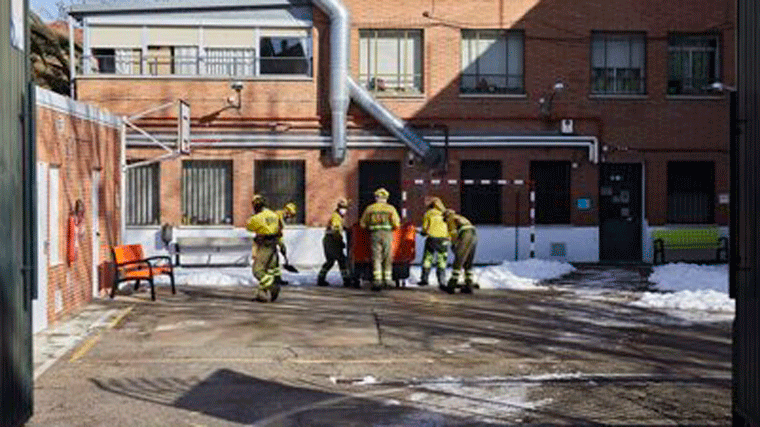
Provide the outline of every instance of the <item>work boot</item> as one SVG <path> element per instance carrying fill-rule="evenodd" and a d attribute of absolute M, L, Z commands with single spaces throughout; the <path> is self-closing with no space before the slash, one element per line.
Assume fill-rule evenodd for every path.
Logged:
<path fill-rule="evenodd" d="M 345 287 L 349 287 L 353 286 L 353 282 L 351 278 L 347 277 L 343 277 L 343 286 Z"/>
<path fill-rule="evenodd" d="M 395 282 L 392 280 L 386 279 L 383 283 L 383 287 L 387 289 L 391 289 L 391 288 L 395 287 Z"/>
<path fill-rule="evenodd" d="M 377 281 L 373 281 L 372 285 L 371 286 L 371 290 L 375 291 L 379 291 L 382 290 L 383 286 L 383 282 Z"/>
<path fill-rule="evenodd" d="M 439 267 L 436 272 L 437 280 L 440 286 L 444 285 L 446 282 L 445 273 L 445 269 L 440 269 Z"/>
<path fill-rule="evenodd" d="M 253 297 L 253 301 L 257 302 L 261 302 L 264 303 L 269 301 L 268 295 L 268 291 L 264 289 L 258 289 L 254 298 Z"/>
<path fill-rule="evenodd" d="M 428 283 L 428 278 L 430 270 L 425 268 L 423 268 L 421 273 L 421 277 L 419 283 L 418 281 L 418 286 L 426 286 L 430 283 Z"/>
<path fill-rule="evenodd" d="M 464 294 L 472 294 L 473 292 L 472 288 L 470 285 L 466 284 L 461 288 L 461 290 L 460 292 Z"/>
<path fill-rule="evenodd" d="M 326 281 L 324 277 L 319 277 L 317 282 L 317 286 L 321 286 L 324 287 L 329 286 L 329 282 Z"/>
<path fill-rule="evenodd" d="M 280 286 L 276 283 L 275 283 L 270 287 L 269 291 L 270 295 L 270 302 L 274 302 L 278 297 L 280 292 Z"/>
<path fill-rule="evenodd" d="M 283 285 L 287 285 L 290 283 L 287 281 L 283 280 L 281 276 L 275 276 L 274 281 L 274 283 L 280 285 L 285 286 Z"/>
<path fill-rule="evenodd" d="M 451 278 L 443 289 L 445 291 L 450 294 L 453 294 L 458 286 L 458 280 L 454 278 Z"/>

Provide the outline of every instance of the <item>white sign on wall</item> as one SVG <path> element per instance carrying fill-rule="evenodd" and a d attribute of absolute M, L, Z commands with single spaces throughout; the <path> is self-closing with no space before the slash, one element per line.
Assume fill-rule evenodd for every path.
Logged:
<path fill-rule="evenodd" d="M 25 49 L 25 25 L 24 0 L 11 0 L 10 3 L 11 8 L 10 13 L 10 41 L 12 46 L 22 51 Z"/>
<path fill-rule="evenodd" d="M 11 32 L 10 36 L 11 40 L 11 45 L 17 49 L 24 50 L 24 41 L 26 38 L 26 21 L 24 18 L 24 0 L 10 0 L 11 8 Z"/>

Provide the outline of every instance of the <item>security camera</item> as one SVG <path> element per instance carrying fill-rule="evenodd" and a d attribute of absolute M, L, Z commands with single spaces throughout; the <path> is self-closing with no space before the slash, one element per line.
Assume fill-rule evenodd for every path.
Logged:
<path fill-rule="evenodd" d="M 240 81 L 234 81 L 230 82 L 230 88 L 236 91 L 241 91 L 243 88 L 243 83 Z"/>

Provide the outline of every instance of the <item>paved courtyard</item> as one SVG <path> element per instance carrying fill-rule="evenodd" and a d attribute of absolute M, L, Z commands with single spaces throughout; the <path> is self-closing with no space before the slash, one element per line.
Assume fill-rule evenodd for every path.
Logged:
<path fill-rule="evenodd" d="M 538 291 L 481 291 L 471 295 L 447 295 L 433 287 L 390 290 L 379 293 L 336 287 L 286 287 L 275 304 L 253 303 L 251 288 L 180 287 L 176 296 L 161 287 L 154 303 L 144 291 L 93 304 L 108 315 L 91 334 L 48 368 L 35 383 L 35 414 L 28 426 L 477 426 L 527 424 L 556 425 L 730 425 L 731 361 L 730 322 L 698 323 L 625 304 L 630 291 L 646 284 L 645 276 L 634 269 L 589 268 L 576 273 Z M 578 294 L 572 289 L 588 287 L 598 277 L 600 293 Z"/>

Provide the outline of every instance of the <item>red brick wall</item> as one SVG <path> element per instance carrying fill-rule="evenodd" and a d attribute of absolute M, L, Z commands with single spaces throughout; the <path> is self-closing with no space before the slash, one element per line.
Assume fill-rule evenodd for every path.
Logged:
<path fill-rule="evenodd" d="M 654 225 L 666 222 L 666 165 L 668 159 L 710 160 L 716 163 L 716 194 L 727 193 L 728 107 L 725 96 L 679 97 L 667 96 L 667 35 L 672 32 L 718 32 L 721 36 L 721 77 L 726 84 L 734 84 L 734 28 L 735 2 L 712 0 L 653 2 L 621 0 L 483 0 L 471 1 L 345 0 L 352 15 L 351 66 L 354 77 L 358 75 L 359 30 L 367 28 L 423 29 L 423 95 L 408 97 L 383 97 L 379 100 L 402 118 L 421 123 L 445 123 L 455 130 L 519 133 L 556 130 L 560 118 L 574 118 L 577 134 L 596 136 L 609 149 L 603 153 L 604 162 L 632 161 L 645 164 L 647 220 Z M 233 94 L 225 80 L 126 79 L 87 78 L 78 80 L 78 97 L 125 115 L 183 97 L 191 102 L 194 119 L 204 118 L 192 132 L 227 129 L 219 126 L 235 119 L 244 123 L 291 122 L 329 129 L 329 27 L 325 15 L 315 8 L 313 34 L 315 58 L 315 78 L 296 81 L 259 80 L 246 82 L 241 110 L 223 109 L 227 97 Z M 462 97 L 459 92 L 461 30 L 469 28 L 504 28 L 525 31 L 525 97 Z M 646 94 L 638 96 L 595 96 L 590 93 L 590 35 L 594 31 L 643 31 L 646 35 Z M 356 194 L 356 165 L 359 158 L 405 158 L 401 150 L 373 151 L 350 151 L 345 164 L 334 168 L 320 166 L 317 152 L 287 153 L 307 159 L 307 222 L 319 223 L 325 214 L 334 197 L 323 198 L 323 192 Z M 458 178 L 458 159 L 501 158 L 505 177 L 527 176 L 530 160 L 552 159 L 577 161 L 579 168 L 572 171 L 571 195 L 597 197 L 598 170 L 573 149 L 539 150 L 453 150 L 451 176 Z M 236 192 L 235 210 L 247 210 L 253 158 L 280 155 L 282 151 L 249 150 L 232 154 L 227 151 L 203 151 L 197 155 L 235 159 Z M 162 196 L 165 221 L 177 223 L 179 204 L 169 201 L 178 196 L 178 162 L 162 163 Z M 555 98 L 552 116 L 548 121 L 538 114 L 538 99 L 547 94 L 556 79 L 562 79 L 568 88 Z M 595 212 L 572 212 L 572 224 L 597 224 L 598 218 Z M 376 126 L 360 109 L 351 107 L 352 124 Z M 716 205 L 716 222 L 727 224 L 726 206 Z M 512 221 L 510 197 L 504 196 L 504 222 Z M 454 194 L 451 202 L 455 207 L 459 196 Z M 161 114 L 174 117 L 173 110 Z M 329 190 L 320 189 L 327 182 Z"/>
<path fill-rule="evenodd" d="M 120 132 L 117 128 L 86 120 L 42 106 L 38 106 L 36 119 L 37 137 L 37 160 L 60 168 L 59 200 L 48 199 L 50 203 L 59 203 L 60 217 L 58 223 L 60 242 L 60 259 L 63 263 L 48 266 L 48 319 L 50 324 L 80 309 L 92 299 L 92 264 L 93 256 L 97 257 L 100 271 L 109 274 L 108 264 L 110 247 L 119 243 L 119 181 Z M 81 232 L 77 258 L 71 265 L 67 261 L 67 228 L 69 215 L 78 199 L 82 200 L 85 208 L 84 219 L 80 226 Z M 92 248 L 92 172 L 98 170 L 101 174 L 101 184 L 99 194 L 99 220 L 100 246 Z M 63 308 L 59 311 L 55 310 L 56 294 L 59 290 L 62 296 Z M 108 285 L 108 276 L 101 275 L 101 290 Z M 39 199 L 38 203 L 49 203 Z"/>

